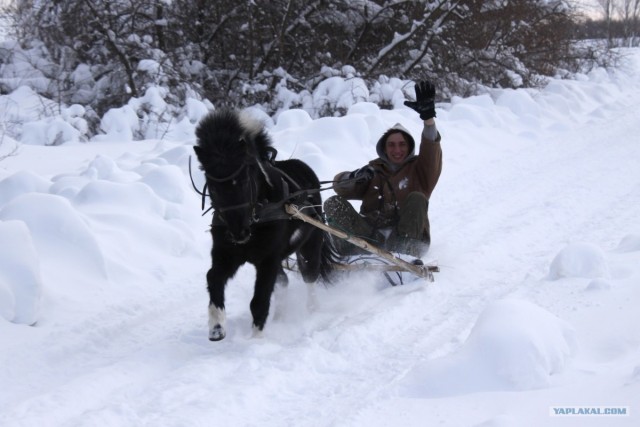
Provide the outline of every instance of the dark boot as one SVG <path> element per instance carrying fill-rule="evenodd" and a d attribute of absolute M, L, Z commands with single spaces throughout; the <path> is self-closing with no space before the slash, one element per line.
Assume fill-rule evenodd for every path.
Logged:
<path fill-rule="evenodd" d="M 382 245 L 384 241 L 384 236 L 371 225 L 354 208 L 346 199 L 340 196 L 332 196 L 325 201 L 324 205 L 324 209 L 328 225 L 345 232 L 351 236 L 363 239 L 375 245 Z M 337 238 L 335 241 L 338 252 L 343 255 L 348 255 L 369 253 L 342 239 Z"/>

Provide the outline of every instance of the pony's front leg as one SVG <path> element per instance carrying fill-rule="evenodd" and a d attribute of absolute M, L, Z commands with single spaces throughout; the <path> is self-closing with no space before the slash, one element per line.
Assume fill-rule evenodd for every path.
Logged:
<path fill-rule="evenodd" d="M 257 267 L 256 265 L 256 277 L 254 295 L 250 303 L 250 307 L 253 318 L 254 335 L 259 335 L 265 326 L 269 312 L 271 298 L 279 271 L 281 270 L 280 261 L 276 259 L 262 261 Z"/>
<path fill-rule="evenodd" d="M 225 287 L 227 282 L 234 274 L 238 267 L 230 269 L 212 267 L 207 274 L 207 286 L 210 299 L 208 310 L 209 341 L 218 341 L 224 339 L 226 335 L 225 325 L 226 321 L 225 304 Z"/>

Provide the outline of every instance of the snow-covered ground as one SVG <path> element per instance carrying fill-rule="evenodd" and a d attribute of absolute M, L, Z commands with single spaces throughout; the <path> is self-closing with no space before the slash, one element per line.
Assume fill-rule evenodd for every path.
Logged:
<path fill-rule="evenodd" d="M 573 81 L 554 81 L 543 90 L 504 90 L 439 106 L 437 124 L 443 136 L 444 171 L 430 204 L 433 246 L 426 259 L 437 259 L 441 268 L 434 284 L 412 279 L 402 287 L 389 287 L 377 273 L 355 274 L 329 288 L 316 288 L 313 309 L 302 279 L 290 273 L 290 288 L 278 293 L 263 338 L 251 338 L 250 301 L 255 270 L 245 265 L 227 288 L 228 336 L 217 344 L 207 341 L 207 296 L 204 276 L 209 264 L 208 215 L 201 217 L 199 198 L 189 184 L 188 163 L 194 141 L 191 131 L 204 110 L 195 108 L 173 140 L 133 141 L 104 136 L 88 143 L 66 143 L 55 147 L 1 139 L 0 172 L 0 426 L 508 426 L 640 426 L 640 54 L 638 49 L 628 51 L 624 69 L 610 73 L 600 69 Z M 375 155 L 374 143 L 385 129 L 399 121 L 417 136 L 422 126 L 415 113 L 403 107 L 383 112 L 371 103 L 355 104 L 346 117 L 311 120 L 305 112 L 290 110 L 267 122 L 281 158 L 296 157 L 308 162 L 325 181 L 339 171 L 358 168 Z M 22 89 L 11 97 L 11 105 L 33 105 L 32 92 Z M 626 411 L 626 415 L 570 415 L 595 411 Z M 111 129 L 126 128 L 115 113 L 110 117 Z M 33 138 L 49 129 L 39 124 Z"/>

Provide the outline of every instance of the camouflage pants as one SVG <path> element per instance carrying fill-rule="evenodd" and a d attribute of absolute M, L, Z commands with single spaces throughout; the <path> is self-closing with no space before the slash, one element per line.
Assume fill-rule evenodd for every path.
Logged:
<path fill-rule="evenodd" d="M 345 198 L 338 196 L 331 197 L 325 201 L 324 206 L 328 224 L 353 236 L 361 238 L 390 251 L 404 253 L 419 258 L 427 252 L 430 242 L 430 232 L 427 212 L 428 208 L 428 200 L 421 192 L 411 192 L 399 209 L 399 217 L 396 224 L 392 228 L 388 238 L 363 216 L 359 214 Z M 339 252 L 344 255 L 348 255 L 365 253 L 365 251 L 343 240 L 338 239 L 336 245 Z"/>

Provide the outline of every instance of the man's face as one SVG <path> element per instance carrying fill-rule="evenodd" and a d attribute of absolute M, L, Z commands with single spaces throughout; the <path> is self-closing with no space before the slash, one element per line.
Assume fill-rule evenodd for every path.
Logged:
<path fill-rule="evenodd" d="M 393 133 L 387 137 L 385 144 L 385 152 L 389 160 L 394 164 L 398 165 L 402 163 L 405 159 L 409 153 L 409 145 L 402 133 L 396 132 L 398 133 Z"/>

